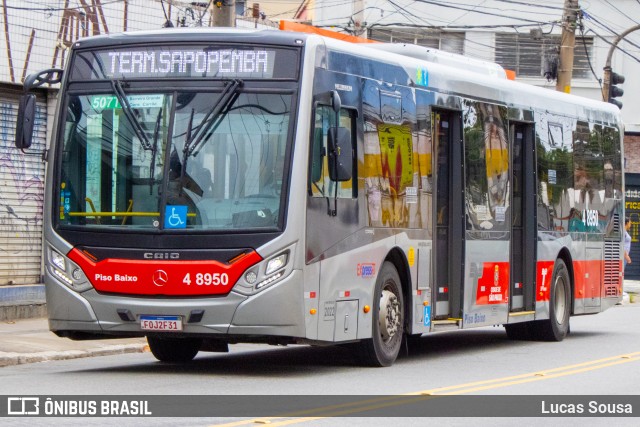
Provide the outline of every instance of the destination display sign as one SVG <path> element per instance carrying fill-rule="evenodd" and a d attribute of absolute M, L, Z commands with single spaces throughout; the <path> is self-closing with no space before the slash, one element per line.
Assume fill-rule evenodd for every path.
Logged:
<path fill-rule="evenodd" d="M 297 68 L 291 64 L 297 64 L 297 50 L 257 47 L 241 48 L 237 47 L 185 46 L 157 46 L 153 47 L 119 47 L 111 49 L 78 53 L 73 63 L 72 80 L 159 78 L 240 78 L 255 79 L 296 78 Z"/>

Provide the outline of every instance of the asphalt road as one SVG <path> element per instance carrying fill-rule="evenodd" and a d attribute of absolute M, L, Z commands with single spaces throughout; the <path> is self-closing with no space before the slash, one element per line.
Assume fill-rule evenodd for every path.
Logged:
<path fill-rule="evenodd" d="M 360 368 L 347 347 L 272 347 L 261 345 L 233 345 L 229 354 L 201 353 L 190 365 L 168 365 L 157 362 L 149 352 L 11 366 L 0 368 L 0 395 L 29 395 L 129 395 L 145 397 L 150 395 L 237 396 L 250 408 L 253 394 L 258 403 L 263 395 L 308 396 L 343 396 L 425 394 L 437 395 L 451 393 L 464 396 L 493 396 L 496 404 L 505 396 L 531 395 L 564 396 L 584 395 L 609 396 L 640 395 L 640 303 L 616 307 L 598 315 L 572 318 L 570 335 L 562 343 L 508 341 L 502 327 L 492 327 L 424 336 L 390 368 Z M 425 418 L 323 418 L 315 419 L 301 417 L 260 419 L 272 425 L 424 425 Z M 235 425 L 255 425 L 254 414 L 241 410 L 211 418 L 127 418 L 126 425 L 177 425 L 216 425 L 231 422 Z M 449 425 L 513 425 L 514 418 L 437 418 Z M 611 425 L 611 419 L 591 417 L 547 420 L 565 425 Z M 65 419 L 64 425 L 119 425 L 118 419 Z M 10 425 L 52 425 L 45 418 L 26 419 L 12 418 Z M 518 425 L 540 425 L 541 418 L 520 418 Z M 615 425 L 635 425 L 638 419 L 616 418 Z M 391 405 L 388 415 L 396 415 L 398 410 Z M 634 408 L 634 418 L 640 414 L 639 404 Z M 377 415 L 388 413 L 379 408 Z M 496 417 L 504 415 L 496 408 Z"/>

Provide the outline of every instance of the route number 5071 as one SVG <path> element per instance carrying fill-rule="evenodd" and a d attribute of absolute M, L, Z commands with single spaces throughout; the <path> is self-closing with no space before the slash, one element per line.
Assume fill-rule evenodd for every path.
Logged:
<path fill-rule="evenodd" d="M 229 282 L 229 278 L 227 273 L 195 273 L 195 284 L 199 286 L 216 286 L 221 285 L 226 286 Z M 183 279 L 183 283 L 191 286 L 192 282 L 191 273 L 187 273 Z"/>

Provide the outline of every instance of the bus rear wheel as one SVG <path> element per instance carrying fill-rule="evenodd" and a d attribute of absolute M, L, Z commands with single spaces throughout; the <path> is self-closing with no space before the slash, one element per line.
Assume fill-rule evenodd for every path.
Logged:
<path fill-rule="evenodd" d="M 202 344 L 202 339 L 192 338 L 180 338 L 149 335 L 147 339 L 150 349 L 155 358 L 162 362 L 179 363 L 185 363 L 191 361 L 196 355 L 200 349 Z"/>
<path fill-rule="evenodd" d="M 552 279 L 550 293 L 550 306 L 549 319 L 534 322 L 530 325 L 536 338 L 546 341 L 562 341 L 568 333 L 569 329 L 571 302 L 571 287 L 569 273 L 564 260 L 558 259 L 555 264 Z"/>
<path fill-rule="evenodd" d="M 396 359 L 400 350 L 404 333 L 404 302 L 400 278 L 394 265 L 386 260 L 382 266 L 376 284 L 373 303 L 372 338 L 360 342 L 360 355 L 362 363 L 367 366 L 382 367 L 392 365 Z"/>

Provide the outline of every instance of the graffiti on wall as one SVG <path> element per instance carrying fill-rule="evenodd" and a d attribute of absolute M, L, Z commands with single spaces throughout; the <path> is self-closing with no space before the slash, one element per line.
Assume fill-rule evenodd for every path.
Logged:
<path fill-rule="evenodd" d="M 44 169 L 40 158 L 44 145 L 41 139 L 35 138 L 30 153 L 24 154 L 15 148 L 14 141 L 15 120 L 17 107 L 14 103 L 5 101 L 0 104 L 0 255 L 13 257 L 21 255 L 33 255 L 33 251 L 40 251 L 43 214 L 44 182 L 43 175 Z M 43 106 L 38 106 L 34 134 L 44 135 L 46 131 L 46 114 Z"/>

